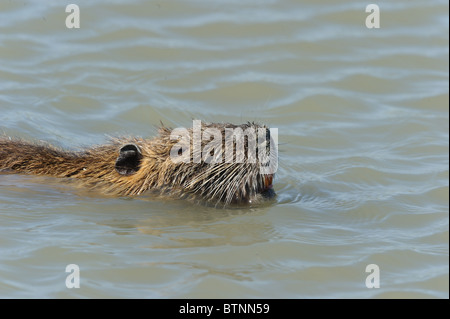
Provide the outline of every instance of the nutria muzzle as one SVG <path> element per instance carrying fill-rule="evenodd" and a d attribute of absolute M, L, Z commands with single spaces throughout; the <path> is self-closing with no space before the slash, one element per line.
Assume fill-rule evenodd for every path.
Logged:
<path fill-rule="evenodd" d="M 277 165 L 277 156 L 276 141 L 271 134 L 271 130 L 265 126 L 253 123 L 238 125 L 216 123 L 206 124 L 195 120 L 192 128 L 173 130 L 163 126 L 159 130 L 159 134 L 152 139 L 132 138 L 117 138 L 105 145 L 96 146 L 79 152 L 66 151 L 47 144 L 26 142 L 22 140 L 4 137 L 0 139 L 0 170 L 7 170 L 18 173 L 64 177 L 69 177 L 80 182 L 84 186 L 109 194 L 121 196 L 135 196 L 150 191 L 174 198 L 184 198 L 198 202 L 203 202 L 219 206 L 226 206 L 232 204 L 255 204 L 274 197 L 273 180 Z"/>

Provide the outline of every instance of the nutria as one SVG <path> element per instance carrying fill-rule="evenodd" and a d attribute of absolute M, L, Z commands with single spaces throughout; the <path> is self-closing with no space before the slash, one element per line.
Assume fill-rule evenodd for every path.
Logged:
<path fill-rule="evenodd" d="M 120 196 L 134 196 L 149 191 L 177 198 L 184 198 L 219 205 L 258 203 L 261 199 L 272 198 L 275 194 L 272 185 L 274 171 L 264 171 L 270 161 L 264 161 L 258 156 L 266 151 L 268 158 L 273 160 L 274 152 L 268 148 L 274 144 L 270 131 L 266 126 L 253 123 L 238 125 L 213 123 L 209 124 L 194 121 L 193 128 L 175 131 L 162 125 L 157 136 L 149 139 L 137 138 L 114 138 L 107 144 L 93 147 L 80 151 L 69 151 L 41 142 L 37 143 L 6 137 L 0 137 L 0 171 L 71 178 L 80 182 L 83 186 L 99 190 L 104 193 Z M 238 149 L 238 139 L 224 139 L 230 129 L 240 129 L 245 132 L 243 154 Z M 255 140 L 258 134 L 256 153 L 249 152 L 250 142 Z M 259 143 L 259 133 L 262 129 L 268 142 L 264 144 Z M 202 133 L 199 145 L 204 152 L 194 146 L 196 134 Z M 220 148 L 232 145 L 232 153 L 220 152 Z M 220 140 L 213 137 L 214 132 L 221 134 Z M 195 126 L 200 123 L 200 130 L 195 132 Z M 215 140 L 221 142 L 214 144 L 210 143 Z M 212 147 L 219 146 L 218 151 Z"/>

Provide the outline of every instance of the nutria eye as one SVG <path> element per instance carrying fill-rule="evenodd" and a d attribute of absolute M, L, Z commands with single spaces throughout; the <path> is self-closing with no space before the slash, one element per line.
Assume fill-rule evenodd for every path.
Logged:
<path fill-rule="evenodd" d="M 134 144 L 127 144 L 121 148 L 119 152 L 119 156 L 116 161 L 115 166 L 116 171 L 121 175 L 127 176 L 131 175 L 135 173 L 139 170 L 141 162 L 142 156 L 141 152 L 138 146 Z"/>

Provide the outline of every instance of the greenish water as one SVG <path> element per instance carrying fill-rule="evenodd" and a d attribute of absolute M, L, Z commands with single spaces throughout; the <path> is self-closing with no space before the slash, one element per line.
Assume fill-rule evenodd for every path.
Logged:
<path fill-rule="evenodd" d="M 273 184 L 278 196 L 272 204 L 248 209 L 215 209 L 178 201 L 162 201 L 146 195 L 136 199 L 112 198 L 74 187 L 54 178 L 0 174 L 0 297 L 7 298 L 186 298 L 448 298 L 449 188 L 448 2 L 444 1 L 380 1 L 380 29 L 365 28 L 365 4 L 357 1 L 231 1 L 79 1 L 81 28 L 67 29 L 65 5 L 50 1 L 1 1 L 0 6 L 0 129 L 7 135 L 46 141 L 72 149 L 105 142 L 109 135 L 153 136 L 160 121 L 174 127 L 190 127 L 193 120 L 240 123 L 254 120 L 279 129 L 279 167 Z M 80 266 L 80 288 L 68 289 L 65 284 L 68 264 Z M 376 264 L 380 271 L 380 288 L 366 288 L 366 265 Z"/>

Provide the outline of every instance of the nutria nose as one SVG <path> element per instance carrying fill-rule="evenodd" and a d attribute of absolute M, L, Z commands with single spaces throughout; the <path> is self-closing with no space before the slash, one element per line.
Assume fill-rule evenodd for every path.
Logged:
<path fill-rule="evenodd" d="M 271 187 L 267 189 L 266 189 L 261 193 L 262 197 L 268 199 L 272 198 L 276 196 L 276 194 L 273 188 Z"/>

